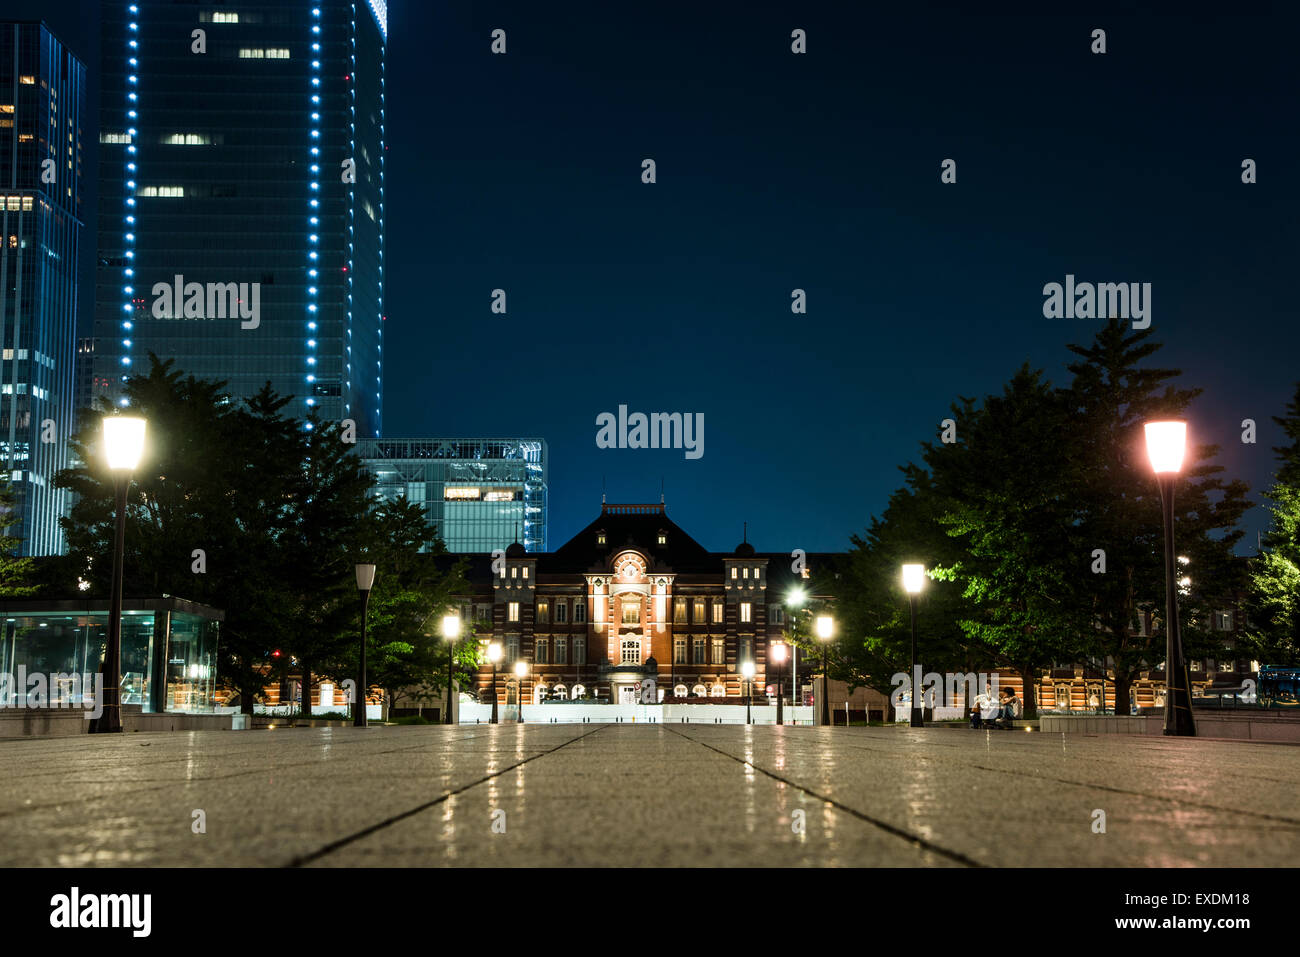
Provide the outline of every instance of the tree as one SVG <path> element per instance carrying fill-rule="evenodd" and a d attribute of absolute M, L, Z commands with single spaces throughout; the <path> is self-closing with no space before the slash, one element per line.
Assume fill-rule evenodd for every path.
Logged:
<path fill-rule="evenodd" d="M 368 681 L 384 689 L 389 701 L 395 701 L 400 689 L 409 688 L 446 688 L 447 653 L 438 628 L 442 616 L 455 610 L 454 596 L 465 591 L 463 558 L 444 573 L 438 560 L 446 551 L 434 528 L 426 523 L 423 507 L 402 497 L 376 506 L 368 520 L 358 559 L 376 564 L 377 572 L 369 603 L 367 638 L 367 663 Z M 477 665 L 478 644 L 471 635 L 463 635 L 454 652 L 461 669 Z M 352 641 L 336 659 L 337 666 L 350 675 L 358 670 L 357 643 Z"/>
<path fill-rule="evenodd" d="M 851 550 L 836 564 L 836 574 L 827 578 L 840 626 L 840 636 L 834 645 L 834 676 L 846 681 L 851 689 L 865 685 L 890 698 L 897 685 L 892 678 L 898 674 L 911 675 L 911 632 L 909 600 L 901 585 L 901 565 L 917 561 L 930 568 L 955 560 L 959 548 L 939 522 L 946 509 L 927 470 L 914 465 L 903 466 L 906 486 L 893 494 L 882 517 L 874 517 L 863 535 L 851 535 Z M 972 663 L 957 623 L 962 602 L 961 589 L 954 583 L 934 580 L 918 598 L 918 658 L 926 673 L 961 660 L 969 671 Z"/>
<path fill-rule="evenodd" d="M 1250 589 L 1247 601 L 1246 637 L 1260 661 L 1271 664 L 1292 665 L 1300 661 L 1300 386 L 1298 382 L 1295 396 L 1287 406 L 1286 415 L 1273 418 L 1291 442 L 1273 449 L 1280 463 L 1274 483 L 1269 490 L 1271 521 L 1260 555 L 1251 563 Z"/>
<path fill-rule="evenodd" d="M 31 558 L 15 556 L 21 543 L 19 537 L 9 534 L 18 524 L 18 497 L 10 479 L 5 479 L 0 485 L 0 520 L 6 523 L 0 529 L 0 597 L 6 598 L 31 596 L 39 590 L 34 583 L 37 577 L 36 565 Z"/>
<path fill-rule="evenodd" d="M 1164 576 L 1162 522 L 1158 488 L 1146 454 L 1143 424 L 1150 419 L 1183 417 L 1199 389 L 1178 389 L 1171 383 L 1182 374 L 1179 370 L 1143 365 L 1160 347 L 1149 330 L 1134 331 L 1112 319 L 1089 346 L 1071 345 L 1069 350 L 1081 359 L 1071 365 L 1069 445 L 1076 450 L 1081 480 L 1079 538 L 1086 548 L 1104 550 L 1105 571 L 1078 576 L 1079 601 L 1088 605 L 1093 621 L 1088 644 L 1100 660 L 1110 659 L 1115 673 L 1116 711 L 1127 713 L 1131 683 L 1139 671 L 1165 659 L 1165 638 L 1153 628 L 1143 635 L 1138 616 L 1148 604 L 1163 613 Z M 1185 644 L 1190 653 L 1214 654 L 1220 645 L 1212 628 L 1212 609 L 1231 603 L 1233 592 L 1243 585 L 1243 570 L 1232 549 L 1243 533 L 1236 526 L 1249 505 L 1244 482 L 1219 479 L 1223 467 L 1212 464 L 1216 445 L 1190 445 L 1174 501 L 1178 553 L 1189 559 L 1193 587 L 1179 601 Z"/>
<path fill-rule="evenodd" d="M 957 424 L 964 441 L 947 455 L 933 449 L 928 456 L 937 490 L 948 504 L 940 522 L 961 547 L 962 555 L 935 568 L 934 578 L 959 583 L 968 606 L 959 624 L 976 653 L 986 652 L 998 663 L 1015 669 L 1023 680 L 1025 716 L 1036 714 L 1035 683 L 1041 670 L 1075 653 L 1079 646 L 1080 618 L 1069 581 L 1085 572 L 1087 555 L 1076 535 L 1075 475 L 1069 444 L 1060 440 L 1070 426 L 1067 403 L 1039 373 L 1023 366 L 999 395 L 988 396 L 980 408 Z"/>

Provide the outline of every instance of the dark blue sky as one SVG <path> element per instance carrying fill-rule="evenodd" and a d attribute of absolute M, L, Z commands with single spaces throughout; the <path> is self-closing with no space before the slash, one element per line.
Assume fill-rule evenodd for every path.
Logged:
<path fill-rule="evenodd" d="M 1279 17 L 971 15 L 935 5 L 892 17 L 877 5 L 391 2 L 388 67 L 386 435 L 543 435 L 550 444 L 550 545 L 557 547 L 595 515 L 605 477 L 610 501 L 656 501 L 663 477 L 670 516 L 711 549 L 735 546 L 745 520 L 759 549 L 838 550 L 882 508 L 921 440 L 932 437 L 955 397 L 993 392 L 1026 360 L 1063 382 L 1067 343 L 1090 341 L 1099 321 L 1044 319 L 1042 285 L 1052 281 L 1151 282 L 1160 363 L 1184 369 L 1184 384 L 1206 390 L 1191 412 L 1194 437 L 1222 443 L 1228 475 L 1267 485 L 1280 414 L 1300 375 L 1295 288 L 1300 137 L 1296 136 L 1297 58 L 1289 47 L 1296 23 Z M 597 449 L 595 417 L 623 403 L 634 411 L 703 412 L 705 453 Z M 93 19 L 13 2 L 7 8 L 67 25 L 73 47 L 94 41 Z M 1239 421 L 1258 421 L 1259 444 L 1241 446 Z M 790 314 L 792 288 L 807 290 L 808 315 Z M 1258 185 L 1239 182 L 1244 157 L 1259 162 Z M 508 315 L 490 313 L 490 291 L 507 290 Z M 957 185 L 939 183 L 942 159 L 957 160 Z M 508 54 L 490 54 L 490 32 L 507 30 Z M 1093 28 L 1107 29 L 1107 54 L 1089 53 Z M 792 55 L 790 31 L 807 30 L 808 54 Z M 641 160 L 656 160 L 658 183 L 641 184 Z M 1248 521 L 1249 543 L 1266 518 L 1257 508 Z"/>

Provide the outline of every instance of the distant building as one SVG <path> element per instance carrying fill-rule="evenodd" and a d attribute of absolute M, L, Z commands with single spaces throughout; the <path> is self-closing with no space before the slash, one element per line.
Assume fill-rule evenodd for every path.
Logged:
<path fill-rule="evenodd" d="M 117 391 L 126 375 L 148 372 L 150 351 L 198 378 L 225 380 L 233 397 L 250 397 L 269 381 L 279 394 L 295 398 L 285 411 L 300 418 L 315 408 L 326 421 L 354 420 L 358 436 L 380 436 L 383 396 L 385 65 L 387 10 L 385 0 L 249 0 L 237 4 L 139 0 L 102 6 L 98 255 L 95 310 L 96 370 Z"/>
<path fill-rule="evenodd" d="M 664 505 L 605 505 L 594 521 L 554 552 L 533 555 L 512 544 L 497 572 L 486 555 L 473 560 L 467 573 L 473 593 L 462 597 L 462 612 L 479 641 L 500 643 L 503 655 L 495 677 L 500 703 L 515 704 L 519 690 L 512 668 L 519 659 L 527 662 L 522 699 L 530 705 L 551 696 L 568 699 L 585 696 L 636 704 L 643 679 L 655 680 L 657 700 L 690 699 L 737 702 L 747 690 L 741 672 L 746 661 L 755 664 L 754 696 L 760 700 L 780 682 L 787 696 L 797 667 L 801 682 L 816 666 L 802 662 L 768 665 L 771 643 L 784 639 L 788 625 L 786 603 L 793 587 L 812 584 L 791 571 L 790 552 L 758 552 L 745 541 L 732 552 L 710 552 L 667 517 Z M 491 701 L 493 669 L 485 662 L 479 670 L 477 690 L 482 701 Z M 830 556 L 810 555 L 819 568 Z"/>
<path fill-rule="evenodd" d="M 0 341 L 0 455 L 17 492 L 18 520 L 9 533 L 21 539 L 20 554 L 38 556 L 61 554 L 65 543 L 59 520 L 68 505 L 68 492 L 54 487 L 55 474 L 66 465 L 74 414 L 74 349 L 82 223 L 82 139 L 85 122 L 85 68 L 42 23 L 0 23 Z"/>
<path fill-rule="evenodd" d="M 424 507 L 427 521 L 434 527 L 450 552 L 489 553 L 518 541 L 528 553 L 545 551 L 547 542 L 547 445 L 543 439 L 384 438 L 358 440 L 357 449 L 372 477 L 372 494 L 385 500 L 403 497 Z"/>
<path fill-rule="evenodd" d="M 102 385 L 97 391 L 93 365 L 95 352 L 95 340 L 91 338 L 80 338 L 76 340 L 75 363 L 74 413 L 79 417 L 84 410 L 93 408 L 95 396 L 103 392 L 111 385 L 101 379 Z"/>

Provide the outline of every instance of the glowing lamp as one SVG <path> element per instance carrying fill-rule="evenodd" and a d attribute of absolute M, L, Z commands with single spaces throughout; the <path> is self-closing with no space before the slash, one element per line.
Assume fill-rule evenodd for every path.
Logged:
<path fill-rule="evenodd" d="M 1181 471 L 1185 451 L 1187 423 L 1182 421 L 1147 422 L 1144 427 L 1148 453 L 1153 469 L 1156 473 L 1176 473 Z"/>

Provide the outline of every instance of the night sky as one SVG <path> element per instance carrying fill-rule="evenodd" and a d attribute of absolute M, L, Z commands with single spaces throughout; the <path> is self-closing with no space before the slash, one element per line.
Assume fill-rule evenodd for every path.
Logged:
<path fill-rule="evenodd" d="M 1280 431 L 1273 424 L 1300 379 L 1295 278 L 1300 157 L 1294 22 L 1266 16 L 993 16 L 917 6 L 895 17 L 876 4 L 392 2 L 387 70 L 387 280 L 385 435 L 543 436 L 550 444 L 550 546 L 555 549 L 596 515 L 604 478 L 610 502 L 656 502 L 663 478 L 669 515 L 708 548 L 731 549 L 746 522 L 759 550 L 837 550 L 882 509 L 921 440 L 934 437 L 954 398 L 997 391 L 1026 359 L 1063 385 L 1068 342 L 1090 342 L 1101 320 L 1043 318 L 1043 285 L 1050 282 L 1150 282 L 1160 364 L 1184 369 L 1183 384 L 1206 390 L 1191 411 L 1192 437 L 1223 444 L 1221 463 L 1257 491 L 1268 484 Z M 597 414 L 628 410 L 704 413 L 704 457 L 687 461 L 682 450 L 598 450 Z M 94 70 L 98 58 L 94 4 L 0 3 L 4 16 L 44 16 Z M 1247 520 L 1249 552 L 1267 517 L 1258 507 Z M 1258 422 L 1259 444 L 1241 445 L 1239 422 Z M 808 315 L 791 314 L 791 289 L 807 290 Z M 489 52 L 493 29 L 507 30 L 507 55 Z M 1241 161 L 1257 160 L 1258 184 L 1241 184 Z M 940 184 L 940 163 L 957 160 L 957 184 Z M 507 291 L 508 314 L 490 312 L 492 289 Z M 807 31 L 807 55 L 790 52 L 792 29 Z M 1092 29 L 1106 29 L 1107 53 L 1091 54 Z M 642 159 L 656 160 L 657 184 L 641 183 Z"/>

